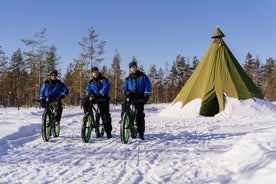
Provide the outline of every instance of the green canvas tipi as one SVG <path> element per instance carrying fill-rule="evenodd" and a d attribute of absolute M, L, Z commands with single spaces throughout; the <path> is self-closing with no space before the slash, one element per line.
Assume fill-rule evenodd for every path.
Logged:
<path fill-rule="evenodd" d="M 205 55 L 195 70 L 172 103 L 182 102 L 182 107 L 186 104 L 193 100 L 197 98 L 201 99 L 201 106 L 199 112 L 200 115 L 207 116 L 213 116 L 218 113 L 224 110 L 225 104 L 225 95 L 229 97 L 236 98 L 240 100 L 249 99 L 254 99 L 254 97 L 261 99 L 264 99 L 263 95 L 259 89 L 248 76 L 224 42 L 222 38 L 224 35 L 218 27 L 217 27 L 212 35 L 213 41 L 210 46 Z"/>

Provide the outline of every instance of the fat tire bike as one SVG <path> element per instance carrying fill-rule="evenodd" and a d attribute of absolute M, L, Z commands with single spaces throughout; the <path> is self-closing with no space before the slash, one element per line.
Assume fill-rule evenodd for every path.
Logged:
<path fill-rule="evenodd" d="M 60 124 L 55 122 L 55 117 L 59 106 L 59 102 L 56 101 L 50 102 L 49 99 L 46 99 L 46 105 L 44 111 L 42 115 L 41 128 L 41 132 L 42 138 L 44 142 L 48 142 L 51 136 L 55 137 L 59 137 L 60 133 Z M 36 100 L 36 101 L 40 102 L 40 100 Z"/>
<path fill-rule="evenodd" d="M 89 106 L 88 110 L 84 115 L 82 120 L 81 133 L 81 137 L 83 142 L 86 143 L 90 140 L 93 129 L 95 129 L 95 133 L 97 138 L 103 137 L 105 131 L 103 122 L 100 116 L 100 111 L 98 107 L 98 102 L 103 102 L 107 100 L 105 99 L 94 99 L 91 97 L 89 97 Z M 85 98 L 81 99 L 83 100 L 87 99 Z"/>
<path fill-rule="evenodd" d="M 143 103 L 145 102 L 144 99 L 132 99 L 128 97 L 125 100 L 126 109 L 123 115 L 123 118 L 120 124 L 120 133 L 121 141 L 123 144 L 127 144 L 129 140 L 130 136 L 134 139 L 136 138 L 138 133 L 137 114 L 138 113 L 137 110 L 134 105 L 136 103 Z"/>

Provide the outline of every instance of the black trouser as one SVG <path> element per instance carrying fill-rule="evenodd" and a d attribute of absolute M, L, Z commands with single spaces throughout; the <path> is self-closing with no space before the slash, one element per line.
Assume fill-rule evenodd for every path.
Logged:
<path fill-rule="evenodd" d="M 107 134 L 111 134 L 112 128 L 111 119 L 110 108 L 108 100 L 104 102 L 98 102 L 97 104 L 100 111 L 100 115 L 103 122 L 104 127 Z M 91 102 L 88 97 L 87 99 L 86 97 L 86 100 L 85 98 L 82 104 L 84 111 L 85 114 L 88 110 L 89 106 Z"/>
<path fill-rule="evenodd" d="M 57 111 L 57 115 L 55 116 L 55 120 L 58 122 L 62 121 L 61 120 L 62 113 L 63 109 L 62 103 L 61 102 L 57 102 L 59 103 Z"/>
<path fill-rule="evenodd" d="M 89 97 L 88 99 L 87 97 L 82 100 L 82 106 L 85 114 L 88 110 L 90 109 L 88 109 L 91 102 L 89 99 Z"/>
<path fill-rule="evenodd" d="M 144 135 L 145 127 L 145 120 L 144 107 L 144 103 L 134 103 L 134 106 L 137 111 L 137 119 L 138 131 L 140 135 Z M 123 120 L 123 115 L 126 110 L 126 105 L 125 100 L 123 104 L 122 102 L 121 120 L 122 118 Z"/>
<path fill-rule="evenodd" d="M 98 108 L 99 106 L 101 118 L 103 122 L 105 130 L 107 134 L 107 135 L 111 134 L 112 129 L 111 118 L 110 109 L 109 102 L 105 102 L 101 103 L 98 103 Z"/>

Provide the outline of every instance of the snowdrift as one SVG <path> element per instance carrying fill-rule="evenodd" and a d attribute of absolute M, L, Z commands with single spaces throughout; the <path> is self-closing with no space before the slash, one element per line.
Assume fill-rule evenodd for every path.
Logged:
<path fill-rule="evenodd" d="M 256 99 L 239 100 L 234 98 L 226 97 L 225 103 L 225 107 L 224 111 L 223 111 L 214 116 L 217 117 L 235 117 L 239 118 L 244 117 L 251 117 L 260 116 L 258 117 L 269 116 L 276 117 L 276 105 L 264 99 L 260 99 L 254 98 Z M 161 116 L 170 118 L 170 117 L 174 118 L 179 117 L 177 118 L 192 117 L 199 117 L 199 111 L 201 103 L 201 99 L 196 99 L 183 106 L 182 108 L 182 103 L 178 102 L 174 104 L 170 104 L 168 107 L 161 111 L 158 115 Z"/>

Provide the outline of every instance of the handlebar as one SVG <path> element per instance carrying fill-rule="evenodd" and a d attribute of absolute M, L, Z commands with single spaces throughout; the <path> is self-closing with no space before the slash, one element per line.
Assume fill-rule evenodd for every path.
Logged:
<path fill-rule="evenodd" d="M 46 103 L 53 104 L 51 103 L 56 103 L 58 101 L 55 100 L 53 101 L 46 99 Z M 41 102 L 41 99 L 34 99 L 31 101 L 36 102 Z"/>
<path fill-rule="evenodd" d="M 132 99 L 128 97 L 126 99 L 127 102 L 134 103 L 145 103 L 145 100 L 143 99 L 138 99 L 140 98 L 136 99 Z"/>
<path fill-rule="evenodd" d="M 82 101 L 83 101 L 87 99 L 88 99 L 92 102 L 96 103 L 103 102 L 107 102 L 108 100 L 104 98 L 94 98 L 94 99 L 91 97 L 84 97 L 79 99 Z"/>

